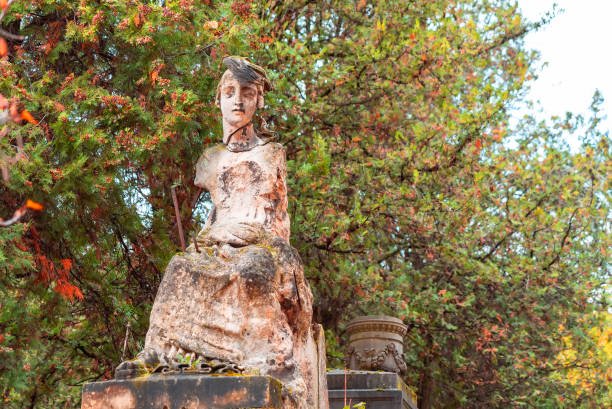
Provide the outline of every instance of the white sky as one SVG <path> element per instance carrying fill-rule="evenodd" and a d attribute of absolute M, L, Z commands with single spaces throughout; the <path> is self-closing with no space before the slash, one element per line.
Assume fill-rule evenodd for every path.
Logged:
<path fill-rule="evenodd" d="M 549 63 L 540 72 L 537 80 L 531 84 L 531 88 L 528 98 L 535 101 L 539 100 L 544 111 L 541 119 L 555 115 L 563 115 L 567 111 L 583 114 L 588 117 L 588 108 L 592 101 L 592 97 L 596 89 L 600 90 L 605 100 L 601 111 L 609 117 L 602 123 L 602 130 L 609 130 L 612 126 L 612 0 L 517 0 L 525 18 L 531 21 L 539 20 L 548 11 L 552 10 L 554 2 L 563 10 L 546 26 L 537 32 L 531 33 L 526 37 L 526 48 L 539 50 L 541 54 L 541 62 Z"/>

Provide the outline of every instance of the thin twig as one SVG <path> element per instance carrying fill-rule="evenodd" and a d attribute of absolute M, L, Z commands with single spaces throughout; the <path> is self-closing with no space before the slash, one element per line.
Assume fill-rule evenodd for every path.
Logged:
<path fill-rule="evenodd" d="M 181 220 L 177 197 L 176 195 L 175 188 L 171 186 L 171 193 L 174 206 L 175 210 L 175 214 L 177 222 L 178 229 L 181 246 L 183 253 L 185 250 L 185 244 Z"/>
<path fill-rule="evenodd" d="M 194 233 L 194 243 L 195 249 L 197 253 L 200 253 L 199 247 L 197 241 L 197 233 Z"/>
<path fill-rule="evenodd" d="M 8 165 L 8 158 L 4 153 L 0 153 L 0 168 L 2 175 L 3 180 L 6 182 L 10 181 L 10 177 Z"/>
<path fill-rule="evenodd" d="M 128 322 L 126 327 L 126 331 L 124 340 L 123 351 L 121 359 L 121 362 L 125 361 L 126 356 L 127 346 L 129 335 L 130 330 L 131 326 L 130 322 Z"/>
<path fill-rule="evenodd" d="M 26 214 L 27 210 L 26 206 L 22 206 L 22 207 L 16 210 L 11 218 L 7 220 L 2 220 L 4 219 L 0 218 L 0 227 L 7 227 L 12 225 L 16 223 Z"/>
<path fill-rule="evenodd" d="M 9 32 L 4 29 L 0 28 L 0 36 L 7 38 L 11 40 L 17 41 L 21 41 L 25 40 L 26 37 L 21 35 L 17 35 Z"/>
<path fill-rule="evenodd" d="M 23 41 L 26 37 L 14 34 L 13 34 L 1 28 L 0 29 L 0 35 L 9 39 L 19 41 Z M 7 12 L 14 1 L 15 0 L 8 0 L 8 1 L 5 8 L 4 8 L 0 14 L 0 23 L 1 23 Z"/>
<path fill-rule="evenodd" d="M 6 7 L 4 8 L 0 14 L 0 22 L 2 21 L 6 14 L 6 13 L 14 1 L 15 0 L 8 0 Z"/>

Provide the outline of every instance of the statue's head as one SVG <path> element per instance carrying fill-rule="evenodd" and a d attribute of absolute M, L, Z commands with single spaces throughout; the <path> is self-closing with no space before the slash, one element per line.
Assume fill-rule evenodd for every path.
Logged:
<path fill-rule="evenodd" d="M 247 125 L 251 120 L 256 109 L 264 107 L 264 93 L 271 89 L 271 85 L 263 68 L 254 64 L 243 58 L 234 56 L 227 57 L 222 61 L 228 68 L 223 75 L 217 88 L 216 103 L 221 109 L 224 122 L 234 127 L 241 127 Z"/>

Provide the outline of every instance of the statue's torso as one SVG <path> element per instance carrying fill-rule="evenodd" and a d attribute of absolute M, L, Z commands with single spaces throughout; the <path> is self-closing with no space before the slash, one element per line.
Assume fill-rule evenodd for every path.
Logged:
<path fill-rule="evenodd" d="M 215 208 L 211 224 L 218 220 L 240 222 L 259 223 L 268 231 L 288 241 L 290 229 L 287 211 L 286 167 L 284 147 L 276 143 L 269 143 L 244 152 L 231 152 L 221 145 L 207 149 L 199 159 L 196 168 L 196 185 L 209 191 Z"/>

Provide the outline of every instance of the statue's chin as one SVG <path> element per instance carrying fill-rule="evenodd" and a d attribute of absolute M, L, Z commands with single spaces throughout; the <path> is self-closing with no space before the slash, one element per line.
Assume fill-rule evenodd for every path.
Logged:
<path fill-rule="evenodd" d="M 246 116 L 246 114 L 239 112 L 237 113 L 232 113 L 226 117 L 225 118 L 225 115 L 223 119 L 226 124 L 236 128 L 242 127 L 250 122 L 251 118 Z"/>

